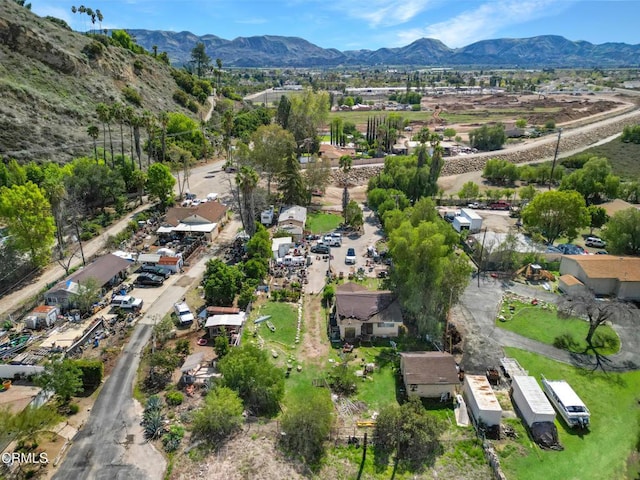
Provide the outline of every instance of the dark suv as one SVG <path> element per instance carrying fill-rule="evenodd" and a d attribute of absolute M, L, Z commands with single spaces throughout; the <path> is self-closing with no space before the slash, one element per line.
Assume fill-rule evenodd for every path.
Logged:
<path fill-rule="evenodd" d="M 166 278 L 167 278 L 172 274 L 171 270 L 155 265 L 143 265 L 141 268 L 141 272 L 148 273 Z"/>
<path fill-rule="evenodd" d="M 313 246 L 310 248 L 311 253 L 322 254 L 329 254 L 330 252 L 330 247 L 326 245 L 322 244 L 318 244 Z"/>
<path fill-rule="evenodd" d="M 134 283 L 138 286 L 162 286 L 164 282 L 164 278 L 160 276 L 149 273 L 140 273 Z"/>

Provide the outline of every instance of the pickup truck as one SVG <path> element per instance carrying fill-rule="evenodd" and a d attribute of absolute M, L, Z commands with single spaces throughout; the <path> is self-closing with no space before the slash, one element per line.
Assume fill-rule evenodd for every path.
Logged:
<path fill-rule="evenodd" d="M 124 309 L 137 311 L 141 309 L 143 304 L 143 300 L 133 297 L 129 295 L 117 295 L 112 298 L 111 302 L 111 306 L 116 308 L 120 308 Z"/>

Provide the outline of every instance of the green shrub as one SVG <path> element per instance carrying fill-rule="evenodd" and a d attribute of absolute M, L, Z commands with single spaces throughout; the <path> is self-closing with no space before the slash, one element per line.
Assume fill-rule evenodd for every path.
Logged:
<path fill-rule="evenodd" d="M 173 95 L 173 100 L 180 105 L 186 108 L 188 105 L 190 100 L 188 94 L 181 90 L 176 90 Z"/>
<path fill-rule="evenodd" d="M 189 355 L 189 354 L 191 350 L 189 339 L 183 338 L 176 341 L 175 349 L 176 353 L 184 355 Z"/>
<path fill-rule="evenodd" d="M 104 46 L 100 43 L 96 41 L 92 41 L 91 43 L 87 45 L 82 49 L 82 53 L 84 53 L 87 57 L 91 59 L 95 59 L 101 56 L 103 52 Z"/>
<path fill-rule="evenodd" d="M 142 106 L 142 98 L 139 92 L 134 89 L 130 87 L 123 87 L 122 92 L 125 100 L 134 105 L 138 106 Z"/>
<path fill-rule="evenodd" d="M 172 425 L 167 433 L 163 437 L 163 443 L 164 447 L 167 452 L 172 452 L 178 449 L 185 432 L 184 428 L 176 425 Z"/>
<path fill-rule="evenodd" d="M 144 66 L 141 60 L 140 59 L 136 59 L 134 62 L 134 71 L 136 75 L 140 75 L 144 69 Z"/>
<path fill-rule="evenodd" d="M 553 343 L 554 347 L 561 349 L 568 350 L 575 350 L 579 346 L 579 342 L 575 338 L 573 334 L 569 333 L 565 333 L 558 336 L 554 339 Z"/>
<path fill-rule="evenodd" d="M 82 374 L 83 389 L 90 389 L 98 387 L 102 381 L 104 373 L 104 366 L 102 362 L 98 360 L 84 359 L 73 360 L 75 365 L 81 370 Z"/>
<path fill-rule="evenodd" d="M 322 301 L 325 307 L 329 307 L 335 295 L 335 288 L 331 285 L 326 285 L 323 291 L 322 300 Z"/>
<path fill-rule="evenodd" d="M 79 405 L 75 403 L 70 403 L 67 408 L 70 415 L 78 414 L 80 407 Z"/>
<path fill-rule="evenodd" d="M 174 406 L 176 406 L 182 404 L 184 397 L 182 393 L 178 391 L 169 391 L 171 392 L 167 392 L 166 397 L 167 404 Z"/>

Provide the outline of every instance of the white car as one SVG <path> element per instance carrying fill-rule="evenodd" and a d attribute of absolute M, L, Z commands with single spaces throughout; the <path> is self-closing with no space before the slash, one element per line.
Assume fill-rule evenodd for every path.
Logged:
<path fill-rule="evenodd" d="M 597 237 L 588 237 L 585 242 L 586 247 L 603 248 L 606 246 L 606 242 L 601 239 Z"/>
<path fill-rule="evenodd" d="M 355 249 L 353 248 L 348 248 L 345 258 L 345 263 L 348 264 L 356 264 L 357 257 L 356 256 Z"/>

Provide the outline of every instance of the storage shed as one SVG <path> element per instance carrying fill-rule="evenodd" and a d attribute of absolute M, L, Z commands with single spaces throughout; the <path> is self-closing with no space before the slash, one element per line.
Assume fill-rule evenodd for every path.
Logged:
<path fill-rule="evenodd" d="M 463 394 L 469 410 L 476 423 L 480 423 L 488 427 L 496 426 L 500 425 L 502 414 L 502 409 L 486 377 L 482 375 L 466 375 L 464 379 Z"/>
<path fill-rule="evenodd" d="M 472 233 L 481 231 L 482 225 L 482 217 L 472 210 L 470 209 L 464 208 L 460 210 L 460 214 L 455 217 L 454 218 L 452 223 L 455 230 L 459 232 L 463 230 L 468 230 Z"/>
<path fill-rule="evenodd" d="M 555 418 L 555 411 L 554 409 L 533 376 L 512 376 L 512 399 L 520 414 L 529 428 L 535 423 L 542 422 L 554 422 Z"/>

